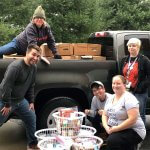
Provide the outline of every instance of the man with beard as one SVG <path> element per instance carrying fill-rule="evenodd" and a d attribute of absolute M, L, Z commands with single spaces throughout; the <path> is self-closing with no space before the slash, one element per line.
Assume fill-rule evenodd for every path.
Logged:
<path fill-rule="evenodd" d="M 28 148 L 34 149 L 38 149 L 37 144 L 37 140 L 34 134 L 36 130 L 36 117 L 34 109 L 34 92 L 35 80 L 36 72 L 37 68 L 36 65 L 40 58 L 41 53 L 41 49 L 36 45 L 29 45 L 27 50 L 24 59 L 21 59 L 14 61 L 8 66 L 3 79 L 0 85 L 0 126 L 5 122 L 6 122 L 9 116 L 12 112 L 15 112 L 24 123 L 26 128 L 26 132 L 28 145 Z"/>

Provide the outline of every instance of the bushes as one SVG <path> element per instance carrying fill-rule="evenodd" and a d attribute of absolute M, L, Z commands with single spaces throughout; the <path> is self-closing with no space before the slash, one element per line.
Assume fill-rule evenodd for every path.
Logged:
<path fill-rule="evenodd" d="M 21 30 L 22 29 L 17 26 L 12 25 L 14 24 L 9 25 L 11 24 L 2 23 L 1 21 L 0 26 L 0 44 L 1 46 L 7 43 L 13 39 L 15 37 L 16 37 L 17 34 L 20 33 Z"/>

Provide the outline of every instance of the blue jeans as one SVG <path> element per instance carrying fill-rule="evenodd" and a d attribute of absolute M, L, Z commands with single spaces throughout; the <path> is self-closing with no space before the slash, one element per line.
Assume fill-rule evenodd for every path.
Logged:
<path fill-rule="evenodd" d="M 142 94 L 138 94 L 136 93 L 134 94 L 137 99 L 139 102 L 139 109 L 141 117 L 145 125 L 146 121 L 146 116 L 145 118 L 146 112 L 146 104 L 148 97 L 148 93 L 146 90 L 146 92 Z"/>
<path fill-rule="evenodd" d="M 17 45 L 16 39 L 15 37 L 12 41 L 5 45 L 1 46 L 0 47 L 0 56 L 2 59 L 3 55 L 7 55 L 11 54 L 16 53 L 20 50 L 19 49 Z"/>
<path fill-rule="evenodd" d="M 0 113 L 0 126 L 4 123 L 12 112 L 15 112 L 21 119 L 24 123 L 25 124 L 27 139 L 28 145 L 33 144 L 37 144 L 37 140 L 35 136 L 34 135 L 34 134 L 36 130 L 36 117 L 35 112 L 34 112 L 31 110 L 29 110 L 29 104 L 27 100 L 25 99 L 23 99 L 20 103 L 16 104 L 12 104 L 11 107 L 11 111 L 8 116 L 3 116 L 1 112 Z M 0 111 L 4 106 L 4 104 L 2 100 L 0 100 Z"/>

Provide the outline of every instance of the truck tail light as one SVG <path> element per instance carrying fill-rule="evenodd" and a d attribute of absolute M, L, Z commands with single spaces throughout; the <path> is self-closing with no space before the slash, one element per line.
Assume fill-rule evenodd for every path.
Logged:
<path fill-rule="evenodd" d="M 104 37 L 108 34 L 105 32 L 96 32 L 95 35 L 95 37 Z"/>

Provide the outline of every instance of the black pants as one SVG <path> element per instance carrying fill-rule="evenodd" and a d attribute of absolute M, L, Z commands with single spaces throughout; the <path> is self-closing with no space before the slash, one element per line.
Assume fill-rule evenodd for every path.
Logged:
<path fill-rule="evenodd" d="M 107 139 L 107 150 L 135 150 L 135 146 L 142 141 L 142 138 L 132 129 L 127 129 L 122 131 L 116 132 L 115 132 L 109 135 Z"/>
<path fill-rule="evenodd" d="M 93 117 L 89 117 L 88 115 L 88 119 L 92 122 L 92 125 L 97 131 L 95 135 L 99 135 L 99 133 L 105 132 L 105 130 L 102 125 L 101 123 L 102 123 L 101 117 L 98 113 L 93 119 Z"/>

